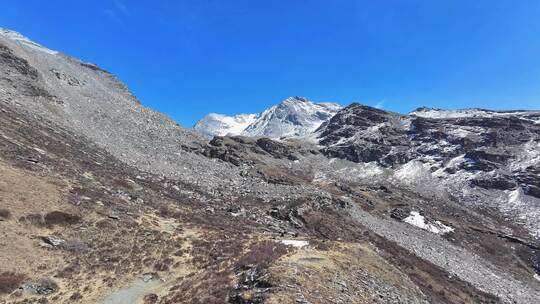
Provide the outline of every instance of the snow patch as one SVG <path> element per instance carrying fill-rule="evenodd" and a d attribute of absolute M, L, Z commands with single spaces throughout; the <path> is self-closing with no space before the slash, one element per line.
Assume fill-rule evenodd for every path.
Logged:
<path fill-rule="evenodd" d="M 213 113 L 211 113 L 196 123 L 194 129 L 199 132 L 208 137 L 232 135 L 233 136 L 239 135 L 251 124 L 256 120 L 257 116 L 256 114 L 241 114 L 234 116 L 229 116 Z"/>
<path fill-rule="evenodd" d="M 280 243 L 281 243 L 288 246 L 292 246 L 297 248 L 301 248 L 309 245 L 309 243 L 308 241 L 300 240 L 281 240 Z"/>
<path fill-rule="evenodd" d="M 450 110 L 436 109 L 426 108 L 422 108 L 408 114 L 411 116 L 415 116 L 418 117 L 436 119 L 447 119 L 464 118 L 481 117 L 485 118 L 515 115 L 528 115 L 533 114 L 538 112 L 534 111 L 497 111 L 481 109 L 466 109 Z"/>
<path fill-rule="evenodd" d="M 444 225 L 440 221 L 436 221 L 432 223 L 426 222 L 425 218 L 419 212 L 415 211 L 411 211 L 409 216 L 402 221 L 422 229 L 433 233 L 442 235 L 454 231 L 454 228 Z"/>
<path fill-rule="evenodd" d="M 540 275 L 536 274 L 534 274 L 534 278 L 539 281 L 540 281 Z"/>
<path fill-rule="evenodd" d="M 432 175 L 429 169 L 428 165 L 418 161 L 412 161 L 405 164 L 399 169 L 394 173 L 394 179 L 396 179 L 400 182 L 405 183 L 416 183 L 423 180 L 427 180 L 431 179 Z"/>

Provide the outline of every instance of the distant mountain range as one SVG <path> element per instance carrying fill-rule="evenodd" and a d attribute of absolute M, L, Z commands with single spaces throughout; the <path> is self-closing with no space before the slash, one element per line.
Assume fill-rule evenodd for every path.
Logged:
<path fill-rule="evenodd" d="M 297 96 L 295 97 L 290 97 L 258 114 L 242 114 L 234 116 L 229 116 L 212 113 L 208 115 L 196 123 L 194 129 L 207 137 L 231 135 L 241 135 L 245 136 L 277 138 L 302 136 L 311 133 L 337 113 L 342 107 L 335 103 L 316 103 L 311 101 L 306 98 Z"/>

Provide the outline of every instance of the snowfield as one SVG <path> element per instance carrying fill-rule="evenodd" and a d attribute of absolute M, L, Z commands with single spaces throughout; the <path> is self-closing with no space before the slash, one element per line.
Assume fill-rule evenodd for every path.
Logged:
<path fill-rule="evenodd" d="M 281 243 L 288 246 L 292 246 L 296 248 L 302 248 L 309 245 L 309 243 L 308 241 L 298 240 L 281 240 L 280 243 Z"/>
<path fill-rule="evenodd" d="M 273 138 L 277 139 L 283 137 L 296 137 L 310 134 L 314 131 L 341 109 L 340 105 L 332 103 L 315 103 L 303 97 L 289 97 L 277 105 L 271 107 L 258 114 L 244 114 L 233 116 L 229 116 L 213 113 L 208 115 L 195 124 L 194 129 L 207 137 L 231 135 L 239 135 L 255 137 L 261 136 Z"/>
<path fill-rule="evenodd" d="M 420 214 L 419 212 L 415 211 L 411 211 L 409 216 L 402 221 L 427 231 L 437 234 L 443 235 L 454 231 L 454 229 L 441 223 L 440 221 L 436 221 L 432 223 L 426 221 L 425 217 Z"/>

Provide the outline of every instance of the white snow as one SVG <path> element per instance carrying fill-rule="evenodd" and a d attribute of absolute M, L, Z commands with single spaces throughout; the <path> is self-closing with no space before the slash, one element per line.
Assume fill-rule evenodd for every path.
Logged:
<path fill-rule="evenodd" d="M 249 126 L 243 133 L 243 135 L 250 136 L 264 136 L 274 138 L 284 137 L 301 136 L 311 133 L 341 109 L 341 106 L 331 103 L 315 103 L 303 97 L 289 97 L 280 103 L 262 112 L 254 123 Z"/>
<path fill-rule="evenodd" d="M 526 226 L 531 234 L 536 237 L 540 237 L 540 224 L 537 219 L 540 218 L 540 199 L 529 195 L 526 195 L 521 187 L 518 187 L 517 189 L 510 191 L 509 190 L 501 191 L 501 195 L 493 199 L 493 202 L 499 204 L 499 207 L 503 213 L 513 217 L 517 222 Z"/>
<path fill-rule="evenodd" d="M 509 192 L 508 197 L 508 202 L 511 206 L 512 205 L 520 204 L 520 198 L 522 195 L 521 191 L 522 192 L 520 188 L 517 189 Z"/>
<path fill-rule="evenodd" d="M 534 278 L 539 281 L 540 281 L 540 275 L 536 274 L 534 274 Z"/>
<path fill-rule="evenodd" d="M 0 29 L 0 35 L 18 43 L 23 46 L 26 47 L 43 52 L 53 55 L 58 54 L 58 52 L 44 47 L 34 42 L 17 32 L 1 28 Z"/>
<path fill-rule="evenodd" d="M 410 116 L 414 116 L 426 118 L 437 119 L 465 118 L 476 117 L 493 117 L 497 116 L 520 115 L 525 115 L 533 113 L 537 113 L 532 111 L 496 111 L 481 109 L 475 109 L 477 108 L 469 109 L 447 110 L 439 109 L 423 108 L 409 113 Z"/>
<path fill-rule="evenodd" d="M 208 136 L 219 135 L 226 135 L 263 136 L 273 138 L 304 136 L 313 132 L 322 124 L 331 118 L 341 109 L 340 105 L 332 103 L 314 103 L 302 97 L 291 97 L 286 99 L 277 105 L 273 106 L 258 114 L 246 114 L 234 116 L 229 116 L 217 114 L 209 114 L 195 125 L 194 129 Z"/>
<path fill-rule="evenodd" d="M 205 117 L 198 122 L 194 127 L 194 129 L 203 134 L 209 137 L 218 136 L 234 135 L 233 136 L 239 135 L 251 124 L 256 120 L 257 116 L 256 114 L 241 114 L 233 116 L 228 116 L 214 113 L 210 113 Z"/>
<path fill-rule="evenodd" d="M 370 162 L 368 163 L 353 163 L 348 166 L 335 170 L 334 173 L 343 176 L 354 176 L 355 179 L 360 179 L 362 180 L 375 178 L 382 175 L 383 171 L 381 167 L 375 162 Z"/>
<path fill-rule="evenodd" d="M 402 220 L 405 222 L 422 229 L 436 234 L 440 234 L 442 235 L 454 231 L 454 229 L 441 223 L 440 221 L 436 221 L 433 223 L 426 222 L 424 217 L 419 212 L 415 211 L 411 211 L 409 216 Z"/>
<path fill-rule="evenodd" d="M 522 151 L 521 151 L 516 155 L 516 159 L 511 162 L 510 167 L 513 170 L 521 170 L 525 169 L 530 166 L 536 166 L 540 164 L 540 143 L 536 143 L 531 140 L 523 145 Z"/>
<path fill-rule="evenodd" d="M 467 130 L 461 128 L 459 129 L 450 130 L 449 133 L 450 134 L 456 137 L 465 138 L 471 135 L 471 132 Z"/>
<path fill-rule="evenodd" d="M 395 171 L 394 175 L 394 179 L 397 179 L 398 182 L 407 184 L 416 183 L 423 180 L 427 180 L 431 179 L 431 173 L 427 164 L 425 164 L 419 161 L 413 160 L 403 165 L 402 167 Z"/>
<path fill-rule="evenodd" d="M 308 241 L 300 240 L 281 240 L 280 243 L 281 243 L 288 246 L 292 246 L 297 248 L 301 248 L 309 245 L 309 243 Z"/>

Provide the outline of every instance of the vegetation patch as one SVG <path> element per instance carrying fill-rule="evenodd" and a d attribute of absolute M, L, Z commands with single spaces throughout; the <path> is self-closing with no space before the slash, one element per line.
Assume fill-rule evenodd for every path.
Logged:
<path fill-rule="evenodd" d="M 0 220 L 7 220 L 11 218 L 11 212 L 9 210 L 5 209 L 0 209 Z"/>
<path fill-rule="evenodd" d="M 24 275 L 15 273 L 13 272 L 2 272 L 4 273 L 0 273 L 0 294 L 5 294 L 10 293 L 19 288 L 26 277 Z"/>
<path fill-rule="evenodd" d="M 54 211 L 47 213 L 44 217 L 44 221 L 46 225 L 58 225 L 63 226 L 72 225 L 77 223 L 81 221 L 81 217 L 80 216 L 67 213 L 60 211 Z"/>

